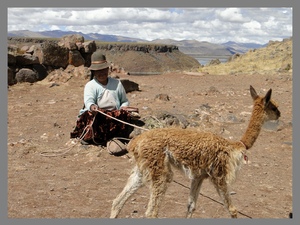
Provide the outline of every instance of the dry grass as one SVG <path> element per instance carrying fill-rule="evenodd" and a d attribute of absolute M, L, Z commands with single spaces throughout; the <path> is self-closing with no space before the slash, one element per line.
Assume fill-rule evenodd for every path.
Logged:
<path fill-rule="evenodd" d="M 223 75 L 234 74 L 259 74 L 282 73 L 292 73 L 292 38 L 286 39 L 281 42 L 277 41 L 273 42 L 269 42 L 268 46 L 264 48 L 258 49 L 253 49 L 229 62 L 216 65 L 210 65 L 202 67 L 199 72 L 203 72 L 211 74 Z"/>

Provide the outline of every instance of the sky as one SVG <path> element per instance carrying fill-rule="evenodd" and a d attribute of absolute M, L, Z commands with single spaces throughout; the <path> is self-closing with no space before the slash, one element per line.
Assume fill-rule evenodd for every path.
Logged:
<path fill-rule="evenodd" d="M 8 32 L 16 30 L 45 31 L 53 30 L 72 31 L 86 33 L 92 33 L 116 35 L 141 39 L 151 41 L 157 39 L 189 40 L 206 41 L 213 43 L 224 43 L 228 41 L 232 41 L 242 43 L 250 43 L 265 44 L 272 40 L 280 40 L 292 36 L 293 30 L 292 22 L 293 14 L 292 8 L 203 8 L 119 8 L 115 7 L 111 8 L 25 8 L 7 8 L 7 26 Z"/>

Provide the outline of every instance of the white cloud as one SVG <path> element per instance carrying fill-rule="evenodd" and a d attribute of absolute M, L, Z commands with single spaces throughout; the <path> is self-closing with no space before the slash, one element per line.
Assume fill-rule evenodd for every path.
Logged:
<path fill-rule="evenodd" d="M 224 9 L 216 10 L 216 14 L 218 18 L 219 17 L 220 20 L 231 22 L 245 22 L 249 20 L 248 18 L 244 18 L 241 12 L 241 9 L 237 8 L 228 8 Z"/>
<path fill-rule="evenodd" d="M 59 26 L 53 25 L 51 26 L 50 26 L 49 30 L 60 30 Z"/>
<path fill-rule="evenodd" d="M 258 22 L 254 20 L 250 20 L 252 21 L 243 24 L 242 26 L 246 28 L 246 29 L 253 30 L 260 30 L 261 28 L 261 24 Z"/>
<path fill-rule="evenodd" d="M 220 43 L 228 41 L 235 41 L 254 42 L 263 44 L 271 40 L 279 39 L 285 37 L 292 36 L 292 8 L 170 8 L 172 9 L 164 8 L 8 8 L 8 31 L 17 30 L 25 30 L 38 31 L 56 29 L 74 31 L 78 31 L 84 33 L 96 33 L 118 35 L 138 38 L 148 40 L 170 38 L 177 40 L 190 39 Z"/>
<path fill-rule="evenodd" d="M 277 21 L 276 20 L 274 16 L 271 16 L 267 19 L 269 20 L 263 23 L 263 25 L 269 29 L 276 29 L 276 26 L 277 28 L 279 22 Z"/>

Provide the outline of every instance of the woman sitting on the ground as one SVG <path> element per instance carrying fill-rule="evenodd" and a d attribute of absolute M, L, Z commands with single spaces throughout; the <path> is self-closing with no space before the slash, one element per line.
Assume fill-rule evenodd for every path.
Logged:
<path fill-rule="evenodd" d="M 114 137 L 121 137 L 128 138 L 133 128 L 130 126 L 115 120 L 100 113 L 97 111 L 100 111 L 125 122 L 131 122 L 131 117 L 127 109 L 129 105 L 125 90 L 120 80 L 108 77 L 109 69 L 109 65 L 104 55 L 98 50 L 91 55 L 91 65 L 88 70 L 91 70 L 91 80 L 85 85 L 84 92 L 84 108 L 80 110 L 76 126 L 73 132 L 71 132 L 71 138 L 80 138 L 82 144 L 88 144 L 105 145 L 107 141 Z"/>

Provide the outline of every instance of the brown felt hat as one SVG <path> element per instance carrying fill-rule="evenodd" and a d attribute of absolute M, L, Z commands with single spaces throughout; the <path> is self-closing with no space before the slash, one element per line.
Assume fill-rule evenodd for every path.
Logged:
<path fill-rule="evenodd" d="M 105 54 L 104 56 L 100 51 L 97 51 L 93 53 L 91 57 L 91 67 L 90 65 L 89 70 L 100 70 L 104 69 L 109 68 L 109 65 L 107 61 L 106 60 Z"/>

